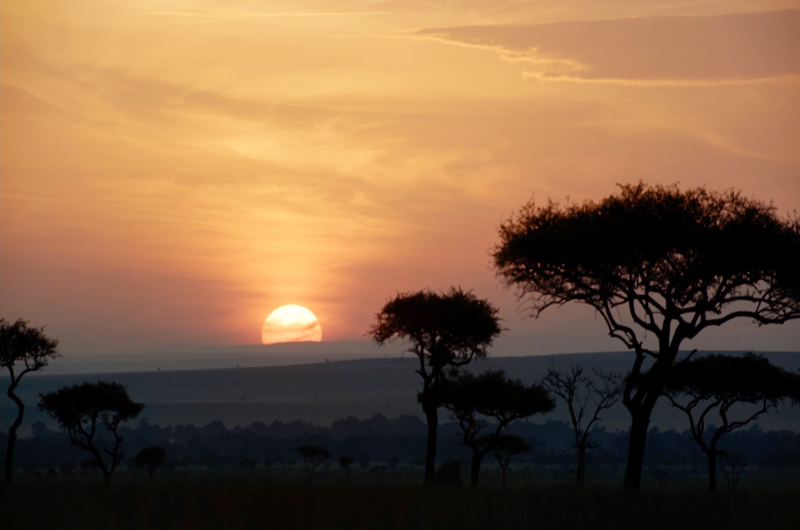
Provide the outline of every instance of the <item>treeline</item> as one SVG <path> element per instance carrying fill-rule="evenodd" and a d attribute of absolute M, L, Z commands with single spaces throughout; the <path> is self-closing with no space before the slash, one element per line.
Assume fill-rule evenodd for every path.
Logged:
<path fill-rule="evenodd" d="M 238 426 L 229 429 L 220 421 L 213 421 L 203 426 L 188 425 L 166 426 L 153 425 L 145 417 L 135 428 L 121 427 L 120 434 L 125 437 L 126 458 L 120 466 L 135 470 L 134 457 L 144 447 L 160 446 L 165 448 L 167 455 L 166 469 L 181 471 L 200 469 L 211 471 L 231 471 L 256 468 L 277 472 L 300 469 L 302 462 L 296 447 L 307 445 L 325 448 L 334 456 L 328 465 L 334 465 L 339 455 L 352 455 L 358 471 L 422 473 L 425 462 L 426 424 L 417 417 L 406 415 L 391 419 L 377 413 L 371 418 L 362 420 L 350 417 L 336 421 L 329 427 L 318 426 L 299 420 L 292 422 L 256 422 L 247 427 Z M 553 421 L 538 424 L 526 421 L 517 421 L 508 426 L 508 433 L 523 438 L 531 445 L 532 451 L 515 459 L 515 467 L 540 476 L 568 478 L 575 459 L 573 429 L 568 423 Z M 757 472 L 772 476 L 795 476 L 800 468 L 800 433 L 789 431 L 764 431 L 755 425 L 749 429 L 732 433 L 724 438 L 722 449 L 728 453 L 745 455 L 749 461 L 748 473 Z M 14 464 L 17 469 L 42 476 L 46 474 L 67 475 L 80 470 L 88 455 L 81 449 L 72 445 L 66 432 L 49 430 L 43 422 L 33 424 L 31 436 L 18 440 Z M 691 439 L 691 433 L 654 428 L 649 431 L 645 465 L 650 474 L 675 476 L 702 476 L 706 471 L 706 459 Z M 618 476 L 623 472 L 627 453 L 628 431 L 607 431 L 599 427 L 592 432 L 593 439 L 601 446 L 587 454 L 587 468 L 591 476 Z M 454 421 L 440 425 L 439 453 L 443 460 L 468 459 L 471 453 L 461 442 L 459 427 Z M 5 447 L 6 433 L 1 433 L 0 447 Z"/>

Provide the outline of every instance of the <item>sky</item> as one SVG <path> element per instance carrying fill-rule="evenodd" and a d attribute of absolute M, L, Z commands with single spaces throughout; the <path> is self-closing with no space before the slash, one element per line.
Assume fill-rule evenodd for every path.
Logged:
<path fill-rule="evenodd" d="M 260 343 L 264 318 L 279 305 L 300 304 L 318 316 L 324 341 L 361 339 L 384 303 L 397 292 L 458 285 L 499 306 L 507 336 L 524 354 L 621 350 L 589 308 L 569 305 L 532 320 L 521 313 L 513 291 L 504 288 L 491 268 L 490 250 L 497 242 L 497 227 L 529 199 L 581 202 L 614 194 L 617 183 L 640 181 L 721 190 L 734 187 L 759 200 L 772 201 L 783 217 L 800 206 L 800 2 L 780 0 L 541 0 L 537 1 L 299 0 L 226 1 L 3 0 L 0 13 L 0 317 L 26 319 L 60 339 L 63 353 L 121 353 L 175 344 L 224 345 Z M 798 350 L 800 323 L 762 328 L 736 321 L 722 329 L 705 332 L 690 346 L 723 349 Z"/>

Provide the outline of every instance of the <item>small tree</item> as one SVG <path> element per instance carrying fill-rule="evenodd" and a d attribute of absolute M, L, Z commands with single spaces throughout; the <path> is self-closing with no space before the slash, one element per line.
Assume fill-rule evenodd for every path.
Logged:
<path fill-rule="evenodd" d="M 631 416 L 625 489 L 639 490 L 650 415 L 662 393 L 667 375 L 685 341 L 692 340 L 706 329 L 721 326 L 735 319 L 748 319 L 762 325 L 783 323 L 800 317 L 800 218 L 779 219 L 774 206 L 744 197 L 737 191 L 718 193 L 699 188 L 682 191 L 677 188 L 641 184 L 620 186 L 620 193 L 600 201 L 563 206 L 553 203 L 538 207 L 532 202 L 500 227 L 500 241 L 493 254 L 496 271 L 510 285 L 517 286 L 519 298 L 525 299 L 535 317 L 550 307 L 576 301 L 593 307 L 606 323 L 610 335 L 619 340 L 636 355 L 621 399 Z M 648 368 L 651 374 L 646 384 L 636 384 L 637 377 Z"/>
<path fill-rule="evenodd" d="M 44 328 L 29 327 L 27 322 L 21 319 L 12 324 L 4 319 L 0 319 L 0 369 L 4 368 L 8 369 L 11 381 L 6 394 L 15 404 L 17 408 L 17 415 L 9 430 L 7 442 L 5 465 L 5 479 L 10 485 L 13 480 L 13 458 L 17 436 L 17 430 L 23 424 L 25 405 L 15 392 L 23 376 L 29 372 L 38 371 L 47 366 L 51 360 L 59 356 L 57 350 L 58 340 L 47 337 L 44 333 Z"/>
<path fill-rule="evenodd" d="M 522 454 L 526 454 L 531 451 L 531 447 L 522 437 L 511 435 L 501 435 L 497 437 L 491 453 L 497 461 L 502 471 L 502 483 L 505 488 L 506 484 L 507 469 L 509 468 L 512 458 Z"/>
<path fill-rule="evenodd" d="M 348 456 L 339 456 L 339 464 L 344 470 L 347 483 L 349 484 L 350 480 L 351 468 L 352 464 L 355 462 L 355 458 Z"/>
<path fill-rule="evenodd" d="M 442 399 L 443 404 L 458 422 L 462 432 L 462 442 L 473 450 L 470 471 L 470 486 L 477 486 L 483 458 L 493 450 L 503 430 L 513 421 L 540 413 L 544 413 L 554 410 L 555 404 L 545 388 L 538 384 L 527 386 L 519 380 L 509 379 L 503 371 L 487 371 L 478 376 L 468 373 L 462 373 L 445 384 Z"/>
<path fill-rule="evenodd" d="M 326 449 L 314 446 L 302 446 L 297 448 L 297 450 L 301 455 L 303 457 L 308 479 L 309 485 L 312 485 L 313 475 L 316 469 L 326 461 L 330 456 L 329 452 Z"/>
<path fill-rule="evenodd" d="M 800 395 L 800 374 L 791 373 L 773 365 L 764 357 L 748 353 L 741 357 L 735 357 L 722 355 L 692 356 L 676 365 L 670 373 L 665 388 L 665 394 L 674 407 L 684 412 L 689 421 L 691 438 L 700 448 L 708 459 L 709 492 L 717 492 L 716 470 L 718 456 L 722 454 L 717 445 L 724 435 L 749 424 L 768 411 L 776 409 L 778 404 L 785 399 L 797 400 Z M 720 425 L 707 436 L 706 429 L 707 420 L 716 411 Z M 739 414 L 734 419 L 734 409 L 738 404 Z"/>
<path fill-rule="evenodd" d="M 159 446 L 152 446 L 142 449 L 136 456 L 134 462 L 137 467 L 147 472 L 152 483 L 154 474 L 166 461 L 166 452 L 164 448 Z"/>
<path fill-rule="evenodd" d="M 117 432 L 121 423 L 136 418 L 145 406 L 131 400 L 124 386 L 113 382 L 99 381 L 95 383 L 85 383 L 64 387 L 55 391 L 40 394 L 39 409 L 45 412 L 67 431 L 72 444 L 86 450 L 92 454 L 95 464 L 103 474 L 105 485 L 109 484 L 115 470 L 124 457 L 122 445 L 124 438 Z M 113 445 L 109 447 L 98 447 L 96 438 L 98 422 L 106 428 L 107 433 L 113 437 Z M 107 454 L 110 458 L 108 463 L 104 462 L 103 453 Z"/>
<path fill-rule="evenodd" d="M 729 492 L 733 492 L 738 484 L 741 474 L 745 467 L 749 464 L 749 460 L 744 454 L 736 452 L 728 453 L 724 451 L 719 451 L 719 466 L 722 471 L 727 483 Z"/>
<path fill-rule="evenodd" d="M 611 407 L 618 402 L 624 387 L 623 379 L 617 374 L 605 373 L 597 369 L 593 370 L 594 378 L 584 375 L 583 367 L 576 365 L 568 372 L 562 372 L 550 367 L 542 382 L 543 386 L 560 398 L 567 404 L 574 433 L 577 456 L 577 467 L 572 471 L 576 474 L 577 486 L 583 488 L 585 481 L 586 451 L 601 446 L 591 441 L 591 430 L 595 423 L 601 420 L 599 415 L 602 411 Z"/>
<path fill-rule="evenodd" d="M 425 483 L 434 484 L 438 417 L 438 409 L 441 405 L 441 386 L 447 376 L 455 373 L 459 367 L 466 365 L 475 357 L 481 358 L 486 356 L 488 348 L 501 331 L 497 316 L 497 309 L 488 302 L 458 288 L 452 288 L 448 293 L 439 293 L 427 290 L 398 295 L 387 303 L 377 315 L 377 321 L 367 333 L 379 344 L 398 338 L 411 344 L 407 351 L 418 358 L 419 367 L 416 371 L 423 380 L 423 388 L 418 397 L 426 417 L 428 430 L 426 454 Z"/>

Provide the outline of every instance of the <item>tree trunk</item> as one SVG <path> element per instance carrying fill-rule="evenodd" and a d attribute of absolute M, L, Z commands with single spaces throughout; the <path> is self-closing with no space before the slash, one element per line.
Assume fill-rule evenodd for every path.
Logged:
<path fill-rule="evenodd" d="M 643 406 L 635 412 L 631 412 L 632 421 L 629 442 L 628 456 L 623 488 L 627 491 L 639 492 L 640 488 L 641 478 L 646 440 L 652 407 Z"/>
<path fill-rule="evenodd" d="M 708 489 L 709 493 L 716 493 L 717 491 L 716 469 L 717 459 L 717 452 L 713 450 L 707 452 L 708 464 L 708 472 L 709 484 Z"/>
<path fill-rule="evenodd" d="M 506 467 L 501 467 L 502 471 L 502 483 L 503 487 L 506 487 Z"/>
<path fill-rule="evenodd" d="M 424 406 L 424 410 L 426 417 L 428 430 L 427 439 L 426 458 L 425 481 L 425 485 L 433 485 L 435 481 L 435 468 L 438 421 L 438 413 L 437 406 Z"/>
<path fill-rule="evenodd" d="M 578 455 L 576 472 L 577 488 L 583 488 L 585 481 L 585 466 L 586 450 L 586 446 L 580 445 L 578 448 Z"/>
<path fill-rule="evenodd" d="M 484 455 L 481 451 L 473 451 L 470 474 L 470 486 L 474 487 L 478 487 L 479 476 L 482 459 Z"/>
<path fill-rule="evenodd" d="M 18 413 L 16 418 L 9 429 L 7 444 L 7 448 L 5 464 L 5 480 L 10 486 L 13 482 L 13 457 L 17 436 L 17 431 L 23 421 L 25 406 L 21 399 L 13 393 L 14 388 L 9 387 L 7 394 L 16 404 L 18 408 Z"/>

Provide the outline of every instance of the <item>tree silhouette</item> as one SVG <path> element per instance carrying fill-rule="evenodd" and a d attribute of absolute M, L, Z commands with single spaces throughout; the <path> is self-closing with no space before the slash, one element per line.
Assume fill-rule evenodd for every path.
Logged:
<path fill-rule="evenodd" d="M 301 455 L 303 457 L 308 479 L 309 485 L 312 485 L 313 475 L 316 469 L 326 461 L 330 456 L 329 452 L 326 449 L 314 446 L 302 446 L 297 448 L 297 450 Z"/>
<path fill-rule="evenodd" d="M 733 492 L 738 484 L 741 474 L 744 469 L 749 463 L 748 457 L 738 452 L 728 453 L 724 451 L 719 451 L 719 466 L 722 471 L 727 483 L 729 492 Z"/>
<path fill-rule="evenodd" d="M 8 484 L 13 484 L 13 458 L 17 437 L 17 430 L 23 424 L 25 405 L 15 392 L 22 378 L 27 373 L 40 370 L 48 365 L 51 360 L 56 358 L 60 355 L 56 349 L 59 342 L 55 339 L 51 339 L 44 334 L 44 328 L 29 327 L 28 322 L 20 319 L 13 323 L 0 318 L 0 368 L 8 369 L 11 381 L 6 394 L 17 405 L 17 415 L 9 430 L 6 453 L 5 466 L 5 479 Z"/>
<path fill-rule="evenodd" d="M 426 453 L 425 483 L 434 484 L 438 415 L 438 409 L 441 405 L 441 385 L 448 375 L 453 375 L 459 367 L 466 365 L 475 357 L 481 358 L 486 356 L 488 348 L 501 331 L 497 316 L 497 309 L 488 302 L 458 288 L 452 288 L 448 293 L 438 293 L 426 290 L 398 295 L 386 303 L 377 316 L 377 321 L 367 332 L 379 345 L 398 337 L 411 345 L 407 351 L 418 357 L 419 367 L 416 371 L 423 379 L 423 388 L 418 397 L 426 417 L 428 431 Z"/>
<path fill-rule="evenodd" d="M 577 301 L 593 307 L 604 321 L 611 336 L 617 338 L 636 354 L 622 400 L 632 418 L 625 480 L 626 489 L 639 490 L 648 423 L 653 409 L 662 392 L 665 379 L 684 341 L 693 339 L 706 328 L 721 326 L 735 319 L 750 319 L 761 325 L 783 323 L 800 317 L 800 218 L 780 220 L 773 206 L 742 196 L 738 191 L 714 192 L 699 188 L 682 191 L 675 187 L 639 185 L 620 185 L 620 193 L 596 203 L 571 204 L 563 207 L 551 202 L 541 207 L 530 202 L 499 228 L 500 243 L 493 250 L 494 265 L 499 275 L 527 302 L 534 318 L 550 307 Z M 652 375 L 646 385 L 633 385 L 636 376 L 648 368 Z"/>
<path fill-rule="evenodd" d="M 483 458 L 493 451 L 503 430 L 514 420 L 552 411 L 556 405 L 545 388 L 538 384 L 528 386 L 517 380 L 509 379 L 503 371 L 487 371 L 477 376 L 470 373 L 462 373 L 443 384 L 442 405 L 451 412 L 454 420 L 458 421 L 462 434 L 462 442 L 473 450 L 470 469 L 470 486 L 477 486 Z"/>
<path fill-rule="evenodd" d="M 502 483 L 505 488 L 506 482 L 507 470 L 513 457 L 530 452 L 532 447 L 522 438 L 518 436 L 501 434 L 497 438 L 492 449 L 490 454 L 495 457 L 502 472 Z"/>
<path fill-rule="evenodd" d="M 624 380 L 617 374 L 603 372 L 598 369 L 593 370 L 594 378 L 584 375 L 584 368 L 578 365 L 571 368 L 569 372 L 562 372 L 550 367 L 541 384 L 565 402 L 568 408 L 575 438 L 575 447 L 577 451 L 577 466 L 573 471 L 576 475 L 577 487 L 583 487 L 585 482 L 586 450 L 596 448 L 601 445 L 591 441 L 591 431 L 594 424 L 602 419 L 598 416 L 602 411 L 611 407 L 618 402 L 624 387 Z"/>
<path fill-rule="evenodd" d="M 134 462 L 137 467 L 147 472 L 152 483 L 154 474 L 166 461 L 166 452 L 164 448 L 160 446 L 152 446 L 142 449 L 136 456 Z"/>
<path fill-rule="evenodd" d="M 741 357 L 735 357 L 715 354 L 699 357 L 692 357 L 676 364 L 669 374 L 664 391 L 673 406 L 684 412 L 689 419 L 691 438 L 701 449 L 708 459 L 709 492 L 717 492 L 716 470 L 717 457 L 723 453 L 718 448 L 718 443 L 724 435 L 747 425 L 766 412 L 776 409 L 779 402 L 787 398 L 797 400 L 800 395 L 800 374 L 791 373 L 773 365 L 764 357 L 748 353 Z M 707 421 L 715 411 L 720 425 L 706 437 Z M 735 405 L 740 405 L 736 420 L 732 410 Z"/>
<path fill-rule="evenodd" d="M 340 465 L 344 470 L 347 483 L 349 484 L 350 480 L 351 468 L 352 464 L 355 462 L 355 458 L 350 456 L 340 456 L 338 461 Z"/>
<path fill-rule="evenodd" d="M 142 403 L 132 401 L 123 385 L 113 382 L 99 381 L 95 383 L 85 383 L 61 388 L 52 392 L 40 393 L 39 409 L 45 412 L 66 430 L 73 444 L 91 453 L 97 466 L 103 474 L 105 485 L 110 484 L 113 473 L 124 457 L 122 445 L 124 438 L 117 432 L 121 423 L 137 417 L 144 407 Z M 101 448 L 96 444 L 98 422 L 106 428 L 106 434 L 113 436 L 113 446 Z M 111 457 L 107 465 L 102 453 Z"/>

